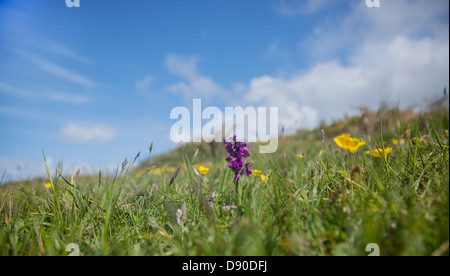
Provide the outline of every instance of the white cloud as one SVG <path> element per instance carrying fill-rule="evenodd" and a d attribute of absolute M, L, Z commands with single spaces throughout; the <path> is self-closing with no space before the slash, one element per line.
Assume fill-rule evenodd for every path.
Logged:
<path fill-rule="evenodd" d="M 105 125 L 83 126 L 73 124 L 69 124 L 60 129 L 60 133 L 65 140 L 72 142 L 89 143 L 102 144 L 108 142 L 116 137 L 116 133 L 114 129 L 110 126 Z"/>
<path fill-rule="evenodd" d="M 440 0 L 398 0 L 394 1 L 382 1 L 381 8 L 366 8 L 364 1 L 354 6 L 349 15 L 342 25 L 343 28 L 347 28 L 348 33 L 358 30 L 360 35 L 369 40 L 385 41 L 397 36 L 406 36 L 410 37 L 417 36 L 431 36 L 441 40 L 448 40 L 448 32 L 442 29 L 448 29 L 448 18 L 449 2 Z M 358 25 L 362 27 L 357 28 Z"/>
<path fill-rule="evenodd" d="M 166 65 L 169 71 L 170 72 L 187 80 L 170 85 L 165 89 L 169 92 L 183 94 L 187 99 L 191 99 L 195 97 L 201 97 L 206 98 L 223 93 L 224 89 L 209 77 L 202 76 L 198 71 L 197 67 L 198 59 L 196 56 L 185 57 L 173 55 L 169 55 L 166 59 Z"/>
<path fill-rule="evenodd" d="M 317 126 L 321 120 L 330 121 L 341 117 L 345 114 L 352 115 L 359 114 L 359 107 L 364 106 L 375 109 L 384 101 L 394 104 L 399 103 L 401 107 L 426 104 L 428 99 L 432 99 L 441 94 L 444 87 L 449 85 L 449 62 L 448 21 L 442 20 L 448 17 L 448 1 L 412 1 L 400 0 L 396 1 L 382 1 L 382 8 L 367 8 L 365 1 L 353 2 L 335 1 L 331 5 L 329 1 L 280 2 L 286 9 L 290 7 L 291 13 L 286 11 L 284 15 L 301 16 L 316 13 L 337 5 L 346 5 L 349 9 L 344 18 L 326 18 L 311 28 L 311 35 L 302 42 L 301 56 L 280 48 L 281 40 L 274 40 L 269 46 L 265 58 L 280 60 L 284 55 L 309 59 L 310 67 L 282 76 L 268 75 L 254 77 L 246 84 L 235 85 L 235 89 L 226 93 L 240 92 L 238 106 L 275 106 L 279 108 L 279 121 L 288 133 L 300 128 L 312 128 Z M 215 83 L 213 79 L 201 75 L 198 71 L 198 60 L 197 56 L 183 57 L 171 55 L 166 58 L 166 65 L 170 72 L 188 80 L 168 86 L 169 91 L 183 93 L 187 96 L 215 95 L 226 90 Z"/>
<path fill-rule="evenodd" d="M 166 61 L 166 65 L 169 71 L 174 74 L 188 79 L 192 79 L 196 77 L 198 75 L 197 68 L 198 58 L 195 56 L 184 57 L 171 54 L 167 56 Z"/>
<path fill-rule="evenodd" d="M 359 115 L 359 107 L 365 106 L 375 110 L 384 101 L 394 104 L 399 103 L 401 107 L 424 104 L 427 100 L 439 96 L 443 88 L 448 85 L 449 65 L 449 45 L 448 41 L 435 40 L 427 37 L 420 39 L 414 39 L 403 36 L 397 36 L 388 42 L 384 41 L 379 43 L 367 42 L 349 56 L 345 64 L 337 59 L 319 63 L 306 70 L 301 71 L 288 77 L 266 75 L 252 78 L 248 84 L 238 83 L 234 85 L 234 91 L 240 92 L 239 102 L 228 103 L 242 106 L 267 107 L 278 107 L 279 113 L 279 125 L 284 127 L 286 133 L 291 133 L 300 128 L 313 128 L 318 126 L 321 120 L 329 121 L 340 118 L 345 114 L 350 115 Z M 197 76 L 196 64 L 192 59 L 175 67 L 177 72 L 186 76 Z M 181 82 L 176 88 L 189 90 L 193 87 Z"/>
<path fill-rule="evenodd" d="M 352 2 L 345 2 L 349 10 L 344 14 L 332 15 L 323 19 L 312 29 L 310 37 L 305 37 L 298 43 L 302 57 L 314 63 L 327 61 L 338 56 L 344 61 L 348 55 L 353 55 L 368 43 L 384 48 L 399 36 L 417 39 L 428 37 L 436 41 L 448 41 L 448 16 L 449 2 L 437 0 L 409 0 L 381 1 L 381 8 L 368 8 L 363 0 Z"/>
<path fill-rule="evenodd" d="M 251 80 L 245 99 L 249 104 L 279 107 L 280 117 L 280 124 L 285 125 L 287 131 L 293 131 L 298 127 L 314 127 L 323 119 L 328 121 L 341 117 L 346 113 L 350 115 L 357 114 L 359 106 L 367 106 L 373 109 L 378 107 L 381 102 L 398 103 L 403 107 L 413 105 L 427 104 L 426 100 L 440 95 L 444 87 L 449 85 L 448 1 L 399 1 L 382 1 L 382 8 L 366 8 L 365 1 L 346 3 L 350 8 L 345 17 L 335 18 L 326 18 L 312 28 L 311 35 L 301 42 L 301 58 L 309 61 L 311 67 L 288 77 L 266 76 L 255 77 Z M 317 1 L 295 2 L 281 1 L 281 7 L 286 9 L 284 13 L 279 11 L 282 15 L 303 16 L 328 8 L 326 1 Z M 277 53 L 280 44 L 275 42 L 269 45 L 269 54 Z"/>
<path fill-rule="evenodd" d="M 373 45 L 367 45 L 357 54 L 352 59 L 353 63 L 349 65 L 343 65 L 337 61 L 328 62 L 316 65 L 308 71 L 288 78 L 265 76 L 252 79 L 245 98 L 248 103 L 266 106 L 278 106 L 280 114 L 280 123 L 286 127 L 287 132 L 291 132 L 298 127 L 308 128 L 317 126 L 321 119 L 329 120 L 341 117 L 344 113 L 351 114 L 356 114 L 359 106 L 367 106 L 371 108 L 377 108 L 382 101 L 393 103 L 399 102 L 402 107 L 422 103 L 426 97 L 431 98 L 441 93 L 444 86 L 448 86 L 449 69 L 448 65 L 449 53 L 449 43 L 433 41 L 427 38 L 417 41 L 403 37 L 399 37 L 394 40 L 382 51 L 372 51 Z"/>

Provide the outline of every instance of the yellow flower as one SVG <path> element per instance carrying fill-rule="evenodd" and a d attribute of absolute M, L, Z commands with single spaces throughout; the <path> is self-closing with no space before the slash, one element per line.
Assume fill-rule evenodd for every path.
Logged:
<path fill-rule="evenodd" d="M 361 141 L 356 138 L 352 138 L 351 139 L 350 134 L 343 134 L 339 136 L 334 138 L 334 140 L 338 146 L 346 150 L 351 152 L 355 152 L 361 147 L 367 143 Z"/>
<path fill-rule="evenodd" d="M 297 156 L 301 159 L 305 158 L 304 157 L 304 156 L 300 154 Z"/>
<path fill-rule="evenodd" d="M 52 187 L 51 183 L 46 183 L 45 186 L 46 189 L 50 189 Z"/>
<path fill-rule="evenodd" d="M 210 169 L 202 166 L 200 166 L 199 169 L 200 173 L 204 175 L 208 174 L 209 170 Z"/>
<path fill-rule="evenodd" d="M 269 180 L 269 177 L 264 175 L 260 175 L 262 181 L 265 182 Z"/>
<path fill-rule="evenodd" d="M 262 172 L 261 171 L 261 170 L 254 169 L 253 171 L 252 169 L 252 174 L 256 176 L 260 176 Z"/>
<path fill-rule="evenodd" d="M 393 145 L 396 146 L 400 144 L 401 145 L 406 143 L 406 140 L 402 138 L 403 139 L 397 140 L 399 139 L 393 139 L 392 142 Z"/>
<path fill-rule="evenodd" d="M 390 147 L 386 147 L 385 150 L 378 148 L 373 151 L 369 151 L 369 150 L 364 153 L 369 154 L 375 157 L 377 157 L 381 158 L 385 156 L 387 156 L 392 152 L 392 148 Z"/>

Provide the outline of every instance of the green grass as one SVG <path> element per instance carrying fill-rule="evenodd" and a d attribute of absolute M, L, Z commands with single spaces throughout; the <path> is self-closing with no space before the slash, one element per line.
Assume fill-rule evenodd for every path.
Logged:
<path fill-rule="evenodd" d="M 241 178 L 238 192 L 233 182 L 233 175 L 228 168 L 223 144 L 188 144 L 174 151 L 137 164 L 126 160 L 112 175 L 83 176 L 73 172 L 66 173 L 62 168 L 48 168 L 49 179 L 35 179 L 19 183 L 8 183 L 0 187 L 0 255 L 67 255 L 66 246 L 71 243 L 77 243 L 81 255 L 339 255 L 367 255 L 366 246 L 370 243 L 378 244 L 381 255 L 449 255 L 449 183 L 448 108 L 438 107 L 427 113 L 406 118 L 406 113 L 393 108 L 375 116 L 379 120 L 372 125 L 374 130 L 367 133 L 361 131 L 361 118 L 349 118 L 313 131 L 300 131 L 292 136 L 280 136 L 278 152 L 271 154 L 258 154 L 258 145 L 253 145 L 249 161 L 271 179 L 265 182 L 253 175 Z M 355 153 L 346 152 L 333 142 L 333 137 L 346 132 L 365 141 L 366 145 Z M 393 147 L 393 151 L 386 159 L 373 157 L 363 153 L 376 147 Z M 197 171 L 200 165 L 211 168 L 207 175 L 202 175 Z M 392 141 L 402 137 L 406 143 L 393 146 Z M 51 182 L 52 188 L 43 187 L 46 182 Z"/>

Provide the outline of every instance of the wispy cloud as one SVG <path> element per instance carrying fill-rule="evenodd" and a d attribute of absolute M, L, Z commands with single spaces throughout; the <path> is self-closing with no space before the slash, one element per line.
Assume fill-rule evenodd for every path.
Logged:
<path fill-rule="evenodd" d="M 43 47 L 42 48 L 47 51 L 53 54 L 55 54 L 69 58 L 75 61 L 87 64 L 94 64 L 94 62 L 90 59 L 81 55 L 68 47 L 58 43 L 51 41 L 46 40 L 42 43 Z"/>
<path fill-rule="evenodd" d="M 140 95 L 147 97 L 151 97 L 150 96 L 155 93 L 151 93 L 150 86 L 152 82 L 156 81 L 156 77 L 150 74 L 146 74 L 143 78 L 143 79 L 136 81 L 135 86 Z"/>
<path fill-rule="evenodd" d="M 54 75 L 72 82 L 83 86 L 87 88 L 94 88 L 98 84 L 87 77 L 80 74 L 56 64 L 53 63 L 34 55 L 29 53 L 16 51 L 23 57 L 35 64 L 42 69 Z"/>
<path fill-rule="evenodd" d="M 60 92 L 48 92 L 52 89 L 31 89 L 17 86 L 6 83 L 0 81 L 0 93 L 7 94 L 21 99 L 27 101 L 47 101 L 47 100 L 60 103 L 81 104 L 88 103 L 92 101 L 89 97 L 82 95 L 78 95 L 70 93 Z"/>
<path fill-rule="evenodd" d="M 336 0 L 332 1 L 326 0 L 308 0 L 304 1 L 290 0 L 278 0 L 272 3 L 276 12 L 283 16 L 292 17 L 300 15 L 311 15 L 317 13 L 326 9 L 330 9 L 346 1 L 341 0 Z"/>
<path fill-rule="evenodd" d="M 46 98 L 53 101 L 63 103 L 77 104 L 81 104 L 88 103 L 92 101 L 92 99 L 86 96 L 82 95 L 76 95 L 68 93 L 59 92 L 55 92 L 53 93 L 48 93 L 44 94 L 45 98 Z"/>
<path fill-rule="evenodd" d="M 64 139 L 70 142 L 89 143 L 99 144 L 103 144 L 115 138 L 117 135 L 113 127 L 107 125 L 103 125 L 83 126 L 73 124 L 69 124 L 60 129 L 60 133 Z"/>

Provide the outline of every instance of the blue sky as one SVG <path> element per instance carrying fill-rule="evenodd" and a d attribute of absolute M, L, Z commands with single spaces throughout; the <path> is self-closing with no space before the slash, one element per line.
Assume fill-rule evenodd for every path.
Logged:
<path fill-rule="evenodd" d="M 281 125 L 289 132 L 317 126 L 321 120 L 329 121 L 350 114 L 358 114 L 359 105 L 375 108 L 383 101 L 406 106 L 421 104 L 440 95 L 449 82 L 449 2 L 445 0 L 380 0 L 380 8 L 368 8 L 363 0 L 314 0 L 304 1 L 282 0 L 218 0 L 166 1 L 80 0 L 80 8 L 67 8 L 64 0 L 0 0 L 0 170 L 6 169 L 6 180 L 25 178 L 44 173 L 41 147 L 52 167 L 62 160 L 66 173 L 80 168 L 86 172 L 102 169 L 111 170 L 126 158 L 131 159 L 140 151 L 142 160 L 148 157 L 148 145 L 153 141 L 155 154 L 175 148 L 169 137 L 170 128 L 174 121 L 169 118 L 171 109 L 177 106 L 192 107 L 192 99 L 200 98 L 205 106 L 278 106 Z"/>

